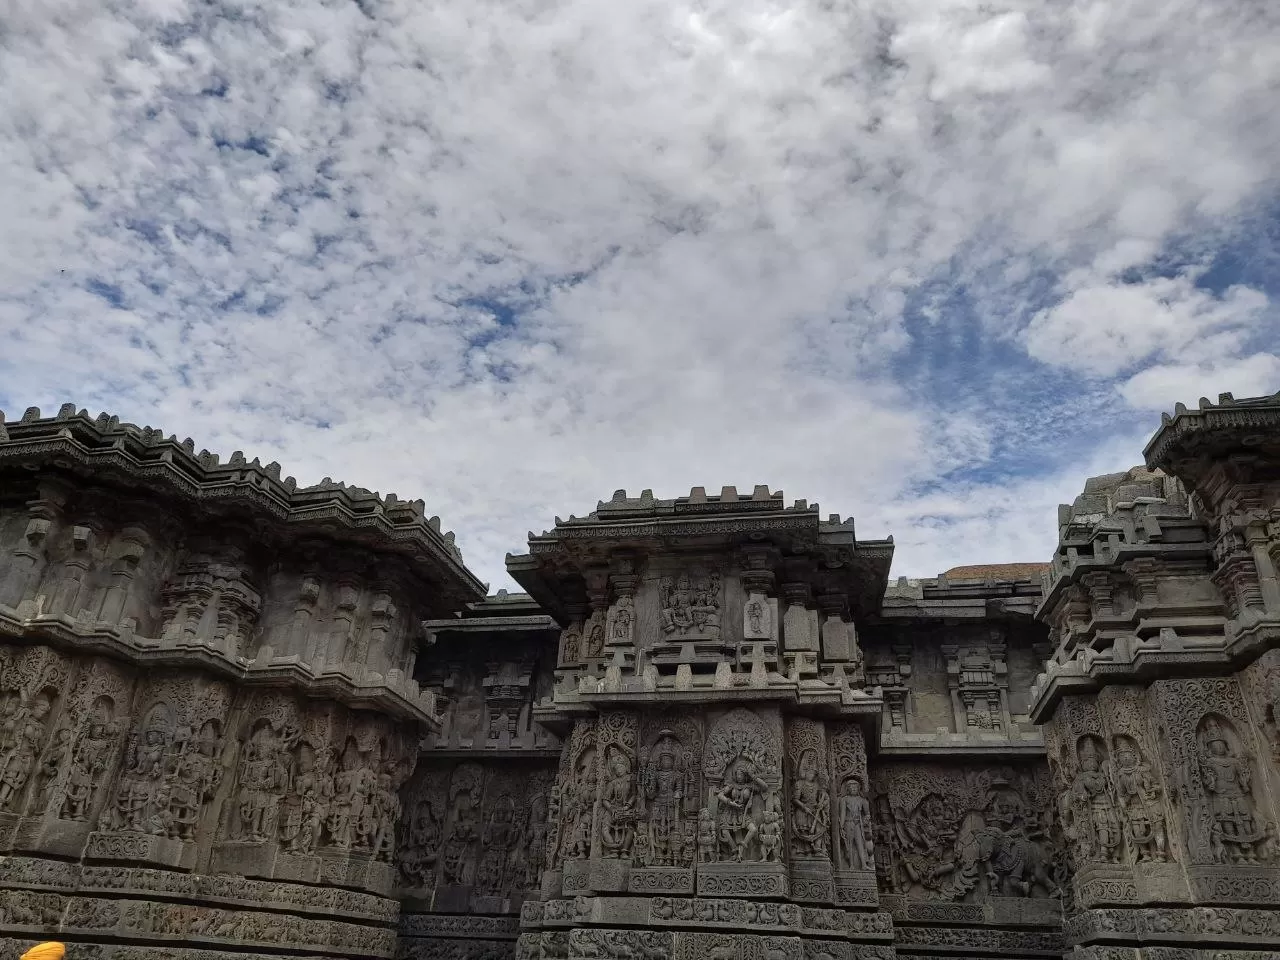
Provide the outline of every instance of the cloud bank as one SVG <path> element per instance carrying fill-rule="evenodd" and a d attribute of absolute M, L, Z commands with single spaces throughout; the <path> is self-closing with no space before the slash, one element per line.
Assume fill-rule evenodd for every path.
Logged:
<path fill-rule="evenodd" d="M 1280 389 L 1280 119 L 1280 9 L 1246 0 L 851 0 L 641 0 L 623 5 L 574 0 L 6 0 L 0 45 L 0 405 L 11 414 L 65 400 L 282 463 L 304 483 L 328 476 L 429 501 L 481 577 L 503 586 L 502 556 L 558 514 L 583 513 L 621 486 L 674 497 L 694 486 L 769 484 L 857 518 L 860 536 L 896 538 L 895 574 L 931 575 L 953 564 L 1047 558 L 1055 539 L 1053 505 L 1076 494 L 1086 476 L 1135 463 L 1160 409 L 1228 389 L 1242 396 Z"/>

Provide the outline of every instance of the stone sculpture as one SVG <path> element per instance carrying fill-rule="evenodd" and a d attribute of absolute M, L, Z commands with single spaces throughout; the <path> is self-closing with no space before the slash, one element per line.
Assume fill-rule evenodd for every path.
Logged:
<path fill-rule="evenodd" d="M 847 869 L 862 870 L 874 868 L 873 854 L 874 842 L 872 838 L 870 806 L 864 794 L 863 784 L 855 777 L 851 777 L 843 783 L 838 806 L 839 837 L 838 858 L 840 866 Z"/>

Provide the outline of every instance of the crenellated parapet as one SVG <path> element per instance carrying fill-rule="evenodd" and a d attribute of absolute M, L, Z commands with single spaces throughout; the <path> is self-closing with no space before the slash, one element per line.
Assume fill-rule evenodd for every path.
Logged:
<path fill-rule="evenodd" d="M 64 408 L 56 418 L 41 419 L 36 410 L 0 432 L 0 886 L 0 921 L 15 937 L 35 931 L 160 954 L 178 942 L 220 955 L 285 947 L 321 955 L 388 957 L 394 951 L 397 879 L 394 860 L 401 819 L 401 792 L 417 765 L 420 739 L 440 730 L 439 701 L 414 678 L 426 622 L 484 594 L 451 543 L 417 506 L 332 484 L 306 489 L 237 454 L 228 464 L 155 431 Z"/>

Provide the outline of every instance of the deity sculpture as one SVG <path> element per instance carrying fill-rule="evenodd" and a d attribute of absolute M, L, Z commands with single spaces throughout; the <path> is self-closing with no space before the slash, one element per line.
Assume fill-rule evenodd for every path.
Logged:
<path fill-rule="evenodd" d="M 376 802 L 372 805 L 376 812 L 370 850 L 376 860 L 390 861 L 394 858 L 396 829 L 402 813 L 402 804 L 399 794 L 399 787 L 405 776 L 399 765 L 389 761 L 384 764 L 377 778 L 376 795 Z"/>
<path fill-rule="evenodd" d="M 289 793 L 285 799 L 280 836 L 288 852 L 300 855 L 312 855 L 318 841 L 322 822 L 327 812 L 327 794 L 331 793 L 331 783 L 318 762 L 315 749 L 306 741 L 297 746 Z"/>
<path fill-rule="evenodd" d="M 874 843 L 871 836 L 870 806 L 863 792 L 862 782 L 857 777 L 850 777 L 844 782 L 838 803 L 839 843 L 837 860 L 839 868 L 847 870 L 864 870 L 873 868 Z"/>
<path fill-rule="evenodd" d="M 608 759 L 609 777 L 603 785 L 600 795 L 600 838 L 603 855 L 610 858 L 627 858 L 631 856 L 636 816 L 636 794 L 630 760 L 622 750 L 613 748 Z"/>
<path fill-rule="evenodd" d="M 527 826 L 524 832 L 524 851 L 521 859 L 524 872 L 523 878 L 519 881 L 528 889 L 537 885 L 543 866 L 548 837 L 548 803 L 543 793 L 539 792 L 529 798 Z"/>
<path fill-rule="evenodd" d="M 697 838 L 698 858 L 700 862 L 706 863 L 717 862 L 717 837 L 715 816 L 709 808 L 704 807 L 699 812 L 697 831 Z"/>
<path fill-rule="evenodd" d="M 597 616 L 593 621 L 586 646 L 586 656 L 592 658 L 601 657 L 604 652 L 604 627 Z"/>
<path fill-rule="evenodd" d="M 1210 847 L 1216 862 L 1256 863 L 1265 858 L 1264 847 L 1268 833 L 1257 814 L 1251 792 L 1252 774 L 1248 760 L 1244 757 L 1237 755 L 1216 718 L 1210 717 L 1205 725 L 1200 770 L 1201 781 L 1209 797 L 1209 810 L 1211 821 Z"/>
<path fill-rule="evenodd" d="M 340 761 L 340 768 L 334 777 L 334 792 L 326 825 L 330 842 L 336 847 L 347 848 L 356 843 L 358 838 L 367 837 L 371 829 L 368 806 L 372 773 L 362 757 L 354 741 L 349 741 Z"/>
<path fill-rule="evenodd" d="M 107 810 L 106 828 L 113 831 L 130 831 L 162 834 L 167 832 L 168 798 L 164 789 L 165 755 L 169 742 L 171 721 L 166 707 L 157 704 L 147 716 L 141 732 L 134 731 L 129 737 L 115 798 Z"/>
<path fill-rule="evenodd" d="M 593 755 L 588 754 L 586 759 L 579 764 L 577 780 L 566 785 L 564 795 L 567 826 L 564 847 L 564 858 L 569 859 L 584 859 L 590 856 L 594 806 L 597 782 Z"/>
<path fill-rule="evenodd" d="M 477 887 L 484 893 L 497 894 L 502 890 L 510 856 L 519 839 L 515 821 L 514 802 L 510 796 L 501 796 L 494 805 L 482 833 L 482 854 L 477 877 Z"/>
<path fill-rule="evenodd" d="M 261 719 L 255 727 L 245 744 L 240 767 L 238 806 L 241 839 L 259 842 L 274 839 L 277 831 L 277 820 L 280 802 L 288 785 L 287 752 L 293 749 L 300 735 L 298 730 Z"/>
<path fill-rule="evenodd" d="M 467 883 L 471 854 L 479 838 L 479 815 L 480 783 L 475 776 L 468 772 L 462 775 L 456 774 L 450 792 L 450 805 L 453 812 L 453 819 L 448 839 L 445 844 L 442 859 L 443 878 L 446 883 L 460 884 Z"/>
<path fill-rule="evenodd" d="M 733 772 L 725 786 L 715 793 L 718 832 L 721 848 L 726 851 L 734 862 L 741 862 L 749 858 L 750 851 L 759 829 L 754 808 L 757 798 L 766 798 L 770 793 L 769 786 L 755 774 L 753 764 L 744 758 L 733 766 Z"/>
<path fill-rule="evenodd" d="M 780 861 L 782 837 L 780 818 L 776 810 L 768 810 L 763 813 L 762 821 L 757 834 L 761 850 L 761 861 L 775 863 Z"/>
<path fill-rule="evenodd" d="M 1111 788 L 1097 749 L 1092 740 L 1082 739 L 1078 752 L 1079 768 L 1072 785 L 1073 801 L 1084 809 L 1084 816 L 1077 818 L 1076 831 L 1083 859 L 1112 863 L 1120 862 L 1122 850 L 1122 835 L 1111 794 Z"/>
<path fill-rule="evenodd" d="M 679 843 L 682 802 L 686 785 L 683 772 L 676 767 L 675 741 L 668 731 L 663 731 L 655 748 L 656 759 L 651 760 L 645 772 L 644 793 L 649 815 L 647 828 L 651 847 L 651 858 L 653 866 L 670 866 L 678 859 L 677 850 Z"/>
<path fill-rule="evenodd" d="M 634 619 L 634 600 L 628 595 L 622 595 L 617 599 L 613 613 L 613 639 L 620 641 L 630 640 L 631 630 Z"/>
<path fill-rule="evenodd" d="M 760 597 L 754 597 L 746 604 L 746 614 L 751 636 L 758 636 L 765 632 L 767 613 L 767 609 Z"/>
<path fill-rule="evenodd" d="M 578 661 L 580 657 L 581 637 L 581 629 L 577 623 L 573 623 L 564 631 L 562 645 L 562 662 L 571 663 Z"/>
<path fill-rule="evenodd" d="M 1142 758 L 1137 746 L 1127 737 L 1117 738 L 1115 746 L 1115 779 L 1126 832 L 1139 861 L 1164 862 L 1168 859 L 1165 815 L 1161 805 L 1161 792 L 1149 766 Z"/>
<path fill-rule="evenodd" d="M 400 871 L 407 887 L 427 888 L 434 885 L 435 867 L 439 858 L 441 834 L 441 818 L 430 799 L 424 799 L 416 806 L 405 828 L 406 834 L 399 858 Z"/>
<path fill-rule="evenodd" d="M 218 757 L 222 747 L 222 740 L 212 720 L 205 724 L 196 740 L 179 745 L 179 749 L 172 773 L 169 806 L 169 834 L 185 841 L 193 839 L 201 811 L 207 799 L 221 780 L 222 770 Z"/>
<path fill-rule="evenodd" d="M 830 829 L 830 797 L 825 785 L 821 780 L 816 749 L 810 748 L 802 752 L 797 765 L 797 773 L 791 788 L 792 809 L 791 814 L 794 854 L 803 857 L 825 857 L 828 852 L 828 837 Z"/>
<path fill-rule="evenodd" d="M 43 814 L 48 803 L 55 783 L 61 771 L 69 767 L 72 751 L 72 729 L 64 726 L 56 731 L 36 773 L 36 783 L 31 807 L 34 812 Z"/>
<path fill-rule="evenodd" d="M 668 577 L 662 579 L 659 586 L 662 630 L 669 634 L 703 633 L 709 636 L 719 636 L 720 588 L 720 575 L 713 573 L 709 575 L 695 577 L 688 574 L 682 574 L 674 578 Z"/>
<path fill-rule="evenodd" d="M 119 732 L 119 726 L 113 718 L 113 702 L 106 696 L 97 699 L 93 705 L 88 722 L 73 749 L 71 766 L 67 779 L 59 815 L 62 820 L 83 821 L 88 819 L 95 796 L 99 788 L 101 775 L 106 768 Z"/>
<path fill-rule="evenodd" d="M 17 705 L 5 719 L 0 737 L 0 810 L 8 809 L 16 804 L 28 779 L 34 770 L 40 753 L 52 704 L 48 694 L 40 691 L 28 705 Z"/>

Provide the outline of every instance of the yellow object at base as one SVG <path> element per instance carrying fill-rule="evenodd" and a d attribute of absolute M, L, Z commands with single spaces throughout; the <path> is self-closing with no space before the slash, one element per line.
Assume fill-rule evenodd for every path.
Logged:
<path fill-rule="evenodd" d="M 64 944 L 57 942 L 45 942 L 32 947 L 21 956 L 20 960 L 63 960 L 66 951 Z"/>

